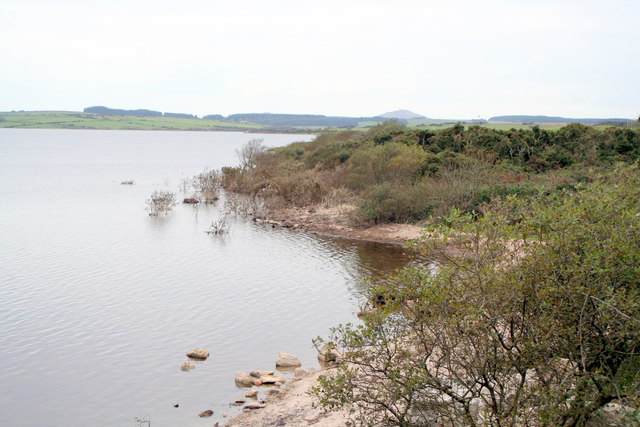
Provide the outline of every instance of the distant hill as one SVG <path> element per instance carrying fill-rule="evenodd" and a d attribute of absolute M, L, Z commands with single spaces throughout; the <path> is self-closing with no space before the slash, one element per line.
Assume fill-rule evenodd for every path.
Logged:
<path fill-rule="evenodd" d="M 185 118 L 194 119 L 198 117 L 192 114 L 178 113 L 173 113 L 167 112 L 163 113 L 159 111 L 144 109 L 131 110 L 121 109 L 114 109 L 102 106 L 95 106 L 91 107 L 88 107 L 83 110 L 84 113 L 89 113 L 105 115 L 119 115 L 126 116 L 149 117 L 160 117 Z"/>
<path fill-rule="evenodd" d="M 389 119 L 402 119 L 406 120 L 413 119 L 428 119 L 428 117 L 423 116 L 419 114 L 403 109 L 404 110 L 399 110 L 388 112 L 375 117 L 379 117 Z"/>
<path fill-rule="evenodd" d="M 230 122 L 243 123 L 254 123 L 274 127 L 316 126 L 325 127 L 358 127 L 359 123 L 367 121 L 380 122 L 387 120 L 386 118 L 378 117 L 352 117 L 332 116 L 301 114 L 284 114 L 262 113 L 247 113 L 243 114 L 231 114 L 223 120 Z"/>
<path fill-rule="evenodd" d="M 622 118 L 570 118 L 550 116 L 545 116 L 539 115 L 535 116 L 531 115 L 509 115 L 505 116 L 497 116 L 489 118 L 489 122 L 498 123 L 574 123 L 589 124 L 612 123 L 622 123 L 631 122 L 634 120 Z"/>

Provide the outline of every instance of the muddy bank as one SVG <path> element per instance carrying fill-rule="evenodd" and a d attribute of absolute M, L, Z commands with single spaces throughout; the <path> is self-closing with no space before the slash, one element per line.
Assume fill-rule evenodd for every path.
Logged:
<path fill-rule="evenodd" d="M 255 222 L 277 227 L 294 228 L 340 237 L 384 243 L 402 244 L 406 241 L 419 238 L 423 228 L 408 224 L 378 224 L 374 225 L 358 223 L 351 219 L 354 208 L 352 205 L 341 205 L 329 207 L 318 206 L 310 208 L 288 208 L 275 211 L 267 217 L 254 218 Z"/>

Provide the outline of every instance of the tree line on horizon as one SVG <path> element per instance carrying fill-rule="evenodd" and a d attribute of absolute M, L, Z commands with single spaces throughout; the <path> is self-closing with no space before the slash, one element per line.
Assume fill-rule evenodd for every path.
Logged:
<path fill-rule="evenodd" d="M 361 122 L 366 121 L 380 123 L 389 119 L 382 117 L 351 117 L 304 114 L 247 113 L 233 114 L 226 117 L 219 114 L 211 114 L 200 117 L 205 120 L 211 120 L 224 121 L 236 123 L 246 123 L 259 124 L 272 127 L 289 127 L 306 126 L 329 127 L 358 127 Z M 197 115 L 181 113 L 169 113 L 146 109 L 115 109 L 102 106 L 86 107 L 82 112 L 105 115 L 124 115 L 142 117 L 165 117 L 199 119 Z M 401 123 L 407 123 L 406 120 L 400 119 Z"/>
<path fill-rule="evenodd" d="M 250 113 L 237 113 L 226 117 L 220 114 L 211 114 L 202 116 L 201 119 L 207 120 L 226 121 L 236 123 L 249 123 L 281 128 L 292 127 L 326 127 L 349 128 L 359 127 L 360 123 L 365 122 L 381 123 L 390 119 L 384 116 L 360 117 L 332 116 L 309 114 Z M 528 124 L 541 123 L 575 123 L 597 125 L 622 125 L 632 123 L 633 119 L 617 118 L 602 119 L 598 118 L 588 118 L 576 119 L 561 117 L 526 115 L 507 115 L 491 117 L 488 121 L 493 122 L 520 123 Z M 115 109 L 102 106 L 86 107 L 82 112 L 106 115 L 119 115 L 143 117 L 166 117 L 192 119 L 200 119 L 197 115 L 192 114 L 164 112 L 146 109 Z M 486 123 L 486 120 L 474 120 L 451 123 L 480 124 Z M 392 119 L 404 124 L 408 124 L 407 119 Z"/>

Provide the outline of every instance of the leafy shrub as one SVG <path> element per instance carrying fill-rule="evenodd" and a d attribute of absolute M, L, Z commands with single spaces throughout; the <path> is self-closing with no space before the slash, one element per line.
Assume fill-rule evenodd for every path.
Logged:
<path fill-rule="evenodd" d="M 291 204 L 295 206 L 305 206 L 321 202 L 326 194 L 328 189 L 317 177 L 313 170 L 291 169 L 285 173 L 281 173 L 274 176 L 270 181 L 266 190 L 266 194 L 271 197 L 276 196 L 287 204 Z"/>
<path fill-rule="evenodd" d="M 362 189 L 374 184 L 378 184 L 386 182 L 398 182 L 411 183 L 423 174 L 426 168 L 427 154 L 417 146 L 409 146 L 399 143 L 389 143 L 384 145 L 370 146 L 363 146 L 351 156 L 346 166 L 350 173 L 345 182 L 351 189 Z"/>
<path fill-rule="evenodd" d="M 364 426 L 471 425 L 560 425 L 564 426 L 619 425 L 637 420 L 640 395 L 640 171 L 637 165 L 616 168 L 612 173 L 576 191 L 548 196 L 542 194 L 523 202 L 513 199 L 493 205 L 482 218 L 453 210 L 443 226 L 435 227 L 415 248 L 438 263 L 437 269 L 410 267 L 366 289 L 368 299 L 362 324 L 335 327 L 329 340 L 341 350 L 344 362 L 334 371 L 321 377 L 314 392 L 325 409 L 348 408 L 352 424 Z M 628 419 L 613 419 L 602 409 L 611 402 L 629 410 Z"/>
<path fill-rule="evenodd" d="M 414 222 L 426 219 L 432 210 L 431 202 L 425 192 L 421 191 L 421 186 L 416 185 L 412 186 L 394 186 L 389 183 L 383 183 L 369 188 L 364 192 L 357 206 L 357 215 L 362 221 L 375 223 L 392 222 Z"/>

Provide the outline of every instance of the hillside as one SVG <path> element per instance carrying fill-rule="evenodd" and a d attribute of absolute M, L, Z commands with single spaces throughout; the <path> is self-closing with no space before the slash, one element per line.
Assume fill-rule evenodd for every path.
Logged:
<path fill-rule="evenodd" d="M 359 126 L 361 122 L 382 122 L 386 118 L 376 117 L 354 117 L 332 116 L 301 114 L 285 114 L 263 113 L 245 113 L 241 114 L 233 114 L 223 119 L 228 122 L 239 123 L 251 123 L 274 127 L 346 127 L 350 128 Z"/>
<path fill-rule="evenodd" d="M 496 123 L 561 123 L 565 124 L 570 123 L 590 124 L 611 123 L 622 123 L 631 122 L 634 120 L 623 118 L 570 118 L 553 116 L 535 115 L 505 115 L 503 116 L 497 116 L 489 118 L 489 122 Z"/>
<path fill-rule="evenodd" d="M 380 117 L 388 119 L 402 119 L 406 120 L 415 119 L 429 119 L 429 118 L 411 111 L 402 109 L 403 110 L 397 110 L 389 112 L 377 116 L 375 117 Z"/>
<path fill-rule="evenodd" d="M 43 111 L 39 112 L 0 112 L 0 128 L 28 128 L 93 129 L 116 130 L 172 130 L 195 131 L 220 131 L 231 130 L 244 131 L 260 129 L 261 125 L 246 123 L 235 123 L 216 120 L 207 120 L 195 118 L 174 117 L 171 113 L 166 113 L 162 116 L 155 115 L 149 116 L 102 114 L 54 111 Z"/>

